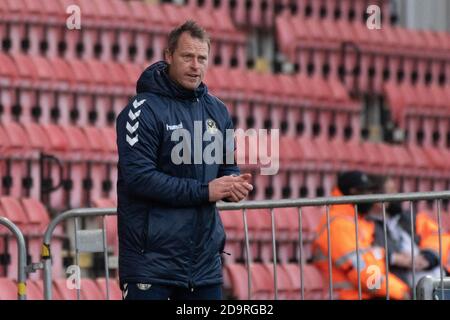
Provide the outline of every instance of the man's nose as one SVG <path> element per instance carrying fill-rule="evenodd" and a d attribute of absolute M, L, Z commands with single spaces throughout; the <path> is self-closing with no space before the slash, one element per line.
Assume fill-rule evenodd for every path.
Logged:
<path fill-rule="evenodd" d="M 191 63 L 191 67 L 192 69 L 196 70 L 198 69 L 200 65 L 198 61 L 198 59 L 192 59 Z"/>

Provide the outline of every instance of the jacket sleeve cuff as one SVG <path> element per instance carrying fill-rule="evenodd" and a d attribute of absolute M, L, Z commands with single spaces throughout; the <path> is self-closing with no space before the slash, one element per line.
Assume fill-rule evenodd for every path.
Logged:
<path fill-rule="evenodd" d="M 200 199 L 201 203 L 208 203 L 209 201 L 209 187 L 208 183 L 202 183 L 200 187 Z"/>
<path fill-rule="evenodd" d="M 424 270 L 430 270 L 439 265 L 440 264 L 439 255 L 430 250 L 425 249 L 420 251 L 421 255 L 426 259 L 429 264 L 428 268 Z"/>
<path fill-rule="evenodd" d="M 389 252 L 388 255 L 388 265 L 390 266 L 394 265 L 392 263 L 393 256 L 393 252 Z"/>

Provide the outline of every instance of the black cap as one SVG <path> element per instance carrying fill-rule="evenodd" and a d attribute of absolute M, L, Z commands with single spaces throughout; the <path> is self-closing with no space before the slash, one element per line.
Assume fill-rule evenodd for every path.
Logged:
<path fill-rule="evenodd" d="M 359 171 L 347 171 L 339 174 L 337 183 L 340 190 L 344 195 L 348 195 L 351 188 L 356 189 L 360 191 L 367 191 L 373 188 L 374 186 L 373 182 L 370 179 L 366 173 Z"/>

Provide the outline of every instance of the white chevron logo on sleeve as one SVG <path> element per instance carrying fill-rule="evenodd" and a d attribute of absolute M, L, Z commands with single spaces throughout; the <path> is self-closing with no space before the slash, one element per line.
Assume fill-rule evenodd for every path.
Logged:
<path fill-rule="evenodd" d="M 130 126 L 132 125 L 128 122 L 127 123 L 126 128 L 130 134 L 132 134 L 137 130 L 139 126 L 139 122 L 136 122 L 134 126 Z"/>
<path fill-rule="evenodd" d="M 135 109 L 141 106 L 146 100 L 147 99 L 144 99 L 138 102 L 136 99 L 133 103 L 133 106 Z"/>
<path fill-rule="evenodd" d="M 140 110 L 135 113 L 134 114 L 130 108 L 129 114 L 128 115 L 130 119 L 134 121 L 135 120 L 140 116 L 141 110 Z"/>
<path fill-rule="evenodd" d="M 127 143 L 131 146 L 135 146 L 133 145 L 136 144 L 138 141 L 138 135 L 137 135 L 133 138 L 131 138 L 131 137 L 127 135 L 126 138 Z"/>

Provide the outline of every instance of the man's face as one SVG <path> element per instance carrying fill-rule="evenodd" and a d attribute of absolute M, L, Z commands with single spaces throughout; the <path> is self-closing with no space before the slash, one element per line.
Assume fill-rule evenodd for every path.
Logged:
<path fill-rule="evenodd" d="M 209 54 L 208 43 L 197 38 L 193 38 L 189 33 L 185 32 L 179 38 L 176 49 L 172 52 L 165 52 L 166 62 L 170 65 L 169 72 L 170 78 L 183 87 L 190 90 L 195 90 L 200 85 L 204 78 L 208 63 L 208 56 Z"/>
<path fill-rule="evenodd" d="M 397 189 L 397 187 L 395 181 L 393 179 L 389 179 L 385 182 L 384 189 L 385 189 L 384 192 L 389 194 L 398 192 Z"/>

